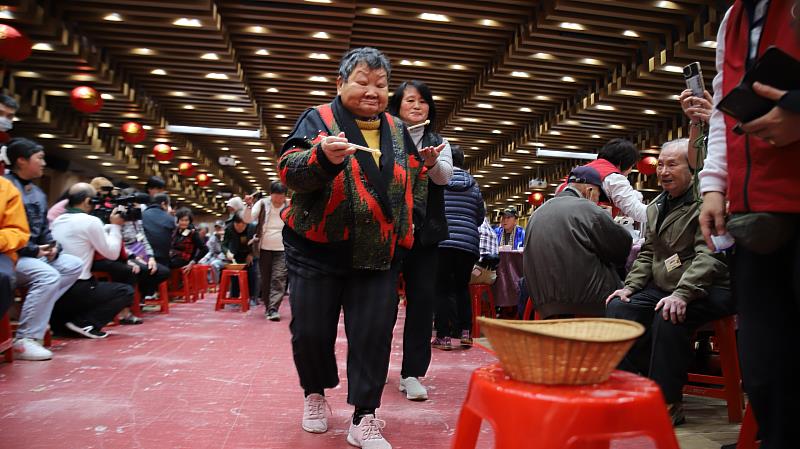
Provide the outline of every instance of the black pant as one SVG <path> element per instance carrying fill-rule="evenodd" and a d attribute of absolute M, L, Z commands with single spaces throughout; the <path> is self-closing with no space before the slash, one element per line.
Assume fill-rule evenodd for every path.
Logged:
<path fill-rule="evenodd" d="M 435 245 L 427 246 L 415 245 L 403 261 L 402 273 L 405 282 L 406 302 L 406 313 L 403 337 L 403 357 L 401 373 L 401 377 L 424 377 L 431 361 L 431 351 L 430 340 L 432 332 L 433 316 L 436 299 L 436 292 L 435 285 L 438 268 L 438 249 Z"/>
<path fill-rule="evenodd" d="M 62 330 L 65 322 L 71 322 L 80 327 L 90 325 L 99 330 L 113 320 L 116 315 L 123 309 L 131 305 L 133 298 L 133 288 L 127 284 L 115 282 L 99 282 L 93 278 L 88 280 L 79 280 L 55 303 L 50 322 L 54 329 Z"/>
<path fill-rule="evenodd" d="M 697 328 L 706 323 L 735 313 L 735 305 L 729 289 L 712 287 L 707 297 L 688 302 L 685 322 L 675 324 L 663 318 L 660 311 L 656 312 L 654 308 L 661 299 L 672 294 L 649 285 L 643 290 L 632 295 L 628 304 L 615 297 L 607 306 L 606 317 L 624 319 L 638 322 L 645 327 L 645 334 L 636 341 L 619 366 L 620 369 L 648 376 L 660 386 L 667 403 L 671 404 L 681 400 L 683 387 L 686 383 L 689 366 L 692 356 L 690 339 Z"/>
<path fill-rule="evenodd" d="M 4 254 L 0 254 L 0 318 L 3 316 L 13 303 L 14 276 L 14 264 L 10 258 Z"/>
<path fill-rule="evenodd" d="M 460 339 L 462 330 L 471 330 L 472 324 L 472 310 L 469 289 L 469 284 L 471 273 L 478 256 L 467 251 L 449 248 L 439 248 L 439 260 L 443 262 L 439 264 L 436 282 L 437 294 L 435 325 L 438 337 L 452 336 Z"/>
<path fill-rule="evenodd" d="M 124 261 L 95 260 L 92 266 L 92 271 L 104 271 L 110 274 L 113 281 L 127 284 L 132 286 L 138 282 L 139 290 L 141 298 L 153 295 L 160 283 L 168 279 L 170 275 L 170 269 L 163 265 L 157 262 L 157 270 L 154 274 L 150 274 L 150 271 L 146 264 L 136 262 L 140 269 L 139 274 L 133 274 L 131 267 Z"/>
<path fill-rule="evenodd" d="M 332 388 L 339 384 L 338 369 L 334 353 L 340 311 L 344 309 L 344 321 L 348 344 L 347 363 L 348 403 L 363 408 L 375 408 L 379 406 L 388 370 L 393 328 L 396 320 L 397 308 L 396 290 L 397 282 L 397 269 L 386 271 L 358 271 L 342 276 L 319 273 L 312 275 L 306 270 L 296 270 L 289 264 L 291 282 L 290 301 L 292 316 L 290 326 L 294 359 L 302 388 L 308 392 L 320 392 L 327 388 Z"/>
<path fill-rule="evenodd" d="M 797 370 L 793 367 L 800 342 L 800 335 L 797 330 L 797 321 L 800 316 L 800 235 L 796 233 L 794 237 L 777 252 L 767 255 L 758 255 L 738 245 L 732 258 L 731 273 L 734 295 L 738 301 L 739 315 L 739 348 L 744 388 L 752 405 L 762 439 L 761 449 L 784 449 L 800 445 L 800 418 L 797 407 L 800 402 L 800 387 L 797 382 Z"/>

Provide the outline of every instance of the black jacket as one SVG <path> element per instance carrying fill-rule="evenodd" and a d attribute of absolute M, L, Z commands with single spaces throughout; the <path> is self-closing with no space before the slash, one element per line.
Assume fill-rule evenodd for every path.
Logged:
<path fill-rule="evenodd" d="M 175 218 L 171 215 L 162 209 L 160 205 L 152 204 L 147 207 L 143 213 L 142 221 L 147 239 L 153 249 L 154 255 L 157 260 L 164 261 L 169 260 L 173 234 L 176 227 Z"/>
<path fill-rule="evenodd" d="M 469 173 L 454 166 L 453 175 L 444 192 L 445 213 L 450 236 L 439 244 L 439 248 L 451 248 L 473 253 L 478 259 L 480 237 L 478 229 L 483 222 L 485 215 L 485 209 L 482 196 L 476 181 Z"/>

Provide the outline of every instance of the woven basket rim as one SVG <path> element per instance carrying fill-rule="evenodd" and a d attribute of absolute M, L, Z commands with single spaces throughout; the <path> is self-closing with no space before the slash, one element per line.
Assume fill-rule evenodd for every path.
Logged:
<path fill-rule="evenodd" d="M 639 323 L 633 321 L 627 320 L 608 318 L 586 318 L 543 320 L 530 321 L 528 320 L 507 320 L 481 317 L 477 317 L 482 326 L 495 327 L 509 329 L 551 338 L 556 338 L 565 340 L 585 342 L 619 342 L 626 341 L 638 338 L 645 332 L 645 328 Z M 566 323 L 573 324 L 578 322 L 603 322 L 625 327 L 630 328 L 631 332 L 625 336 L 618 336 L 600 337 L 591 339 L 566 336 L 558 332 L 553 332 L 553 328 L 562 326 Z"/>

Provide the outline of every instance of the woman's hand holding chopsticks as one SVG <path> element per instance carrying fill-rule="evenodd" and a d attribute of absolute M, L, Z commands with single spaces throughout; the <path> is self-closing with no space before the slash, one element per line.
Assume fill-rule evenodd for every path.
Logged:
<path fill-rule="evenodd" d="M 330 162 L 336 165 L 341 164 L 348 155 L 352 155 L 357 151 L 347 139 L 344 132 L 340 132 L 337 136 L 328 136 L 323 138 L 321 144 L 321 149 Z"/>
<path fill-rule="evenodd" d="M 431 146 L 423 148 L 418 151 L 423 160 L 424 165 L 429 168 L 434 166 L 437 162 L 440 152 L 444 149 L 446 144 L 443 143 L 435 147 Z"/>

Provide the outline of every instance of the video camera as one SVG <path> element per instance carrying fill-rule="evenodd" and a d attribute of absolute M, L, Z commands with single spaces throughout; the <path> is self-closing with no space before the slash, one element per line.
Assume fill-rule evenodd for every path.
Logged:
<path fill-rule="evenodd" d="M 141 220 L 142 216 L 142 210 L 134 205 L 139 204 L 148 204 L 150 199 L 148 193 L 136 193 L 136 194 L 119 197 L 115 196 L 105 196 L 99 195 L 91 199 L 91 203 L 96 207 L 90 214 L 99 218 L 105 223 L 109 223 L 112 212 L 116 210 L 122 217 L 126 221 L 134 221 Z"/>

